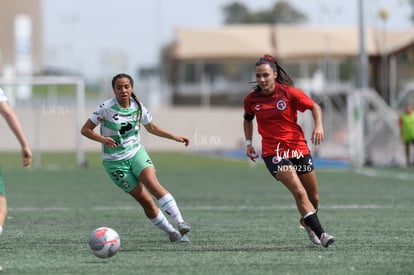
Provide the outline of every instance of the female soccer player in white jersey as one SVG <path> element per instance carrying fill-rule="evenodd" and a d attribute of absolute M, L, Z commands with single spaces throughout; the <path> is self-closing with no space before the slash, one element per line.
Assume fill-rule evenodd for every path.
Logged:
<path fill-rule="evenodd" d="M 154 166 L 144 147 L 140 143 L 140 125 L 142 124 L 149 133 L 165 138 L 171 139 L 189 146 L 189 138 L 174 135 L 162 129 L 152 121 L 152 117 L 146 108 L 138 99 L 133 91 L 134 82 L 131 76 L 127 74 L 117 74 L 112 80 L 112 87 L 115 96 L 102 103 L 81 128 L 81 134 L 90 139 L 102 143 L 102 156 L 103 164 L 108 174 L 116 185 L 134 198 L 143 208 L 146 215 L 152 223 L 168 234 L 170 241 L 175 242 L 184 242 L 189 240 L 186 234 L 190 231 L 190 225 L 185 222 L 174 198 L 159 182 Z M 178 231 L 173 227 L 153 200 L 151 194 L 155 197 L 163 210 L 173 218 L 178 227 Z M 100 123 L 100 134 L 93 130 Z"/>
<path fill-rule="evenodd" d="M 7 98 L 3 90 L 0 87 L 0 112 L 6 121 L 8 125 L 12 131 L 15 135 L 21 146 L 22 150 L 22 164 L 26 167 L 30 167 L 32 159 L 32 153 L 25 135 L 20 123 L 13 109 L 9 106 Z M 5 221 L 7 214 L 7 203 L 5 195 L 4 185 L 2 176 L 1 167 L 0 169 L 0 235 L 2 232 Z"/>

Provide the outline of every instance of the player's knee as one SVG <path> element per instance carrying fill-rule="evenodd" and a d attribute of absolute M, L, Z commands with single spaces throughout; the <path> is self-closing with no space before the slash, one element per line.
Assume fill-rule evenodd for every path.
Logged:
<path fill-rule="evenodd" d="M 302 202 L 308 199 L 307 194 L 305 190 L 301 188 L 297 188 L 292 191 L 292 193 L 296 200 Z"/>

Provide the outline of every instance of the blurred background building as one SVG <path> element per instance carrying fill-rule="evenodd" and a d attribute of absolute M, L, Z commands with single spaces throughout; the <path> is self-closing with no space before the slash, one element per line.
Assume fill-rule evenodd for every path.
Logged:
<path fill-rule="evenodd" d="M 35 73 L 40 73 L 43 68 L 43 54 L 44 50 L 43 43 L 43 24 L 41 0 L 32 0 L 28 1 L 22 0 L 5 0 L 0 2 L 0 72 L 8 68 L 15 70 L 16 64 L 20 55 L 28 54 L 31 58 L 32 70 Z"/>

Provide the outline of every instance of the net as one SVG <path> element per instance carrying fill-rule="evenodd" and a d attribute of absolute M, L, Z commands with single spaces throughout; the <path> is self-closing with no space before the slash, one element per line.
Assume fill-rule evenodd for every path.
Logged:
<path fill-rule="evenodd" d="M 21 123 L 33 151 L 34 155 L 33 165 L 36 167 L 42 166 L 41 157 L 42 152 L 67 151 L 76 151 L 76 157 L 75 163 L 80 166 L 85 165 L 85 154 L 83 144 L 83 139 L 80 134 L 80 128 L 85 120 L 85 86 L 83 78 L 69 77 L 33 77 L 22 79 L 0 79 L 0 84 L 7 96 L 10 104 L 13 108 Z M 3 134 L 0 146 L 0 150 L 5 151 L 15 151 L 20 150 L 20 145 L 13 134 Z M 1 119 L 0 124 L 3 130 L 8 128 L 5 121 Z"/>

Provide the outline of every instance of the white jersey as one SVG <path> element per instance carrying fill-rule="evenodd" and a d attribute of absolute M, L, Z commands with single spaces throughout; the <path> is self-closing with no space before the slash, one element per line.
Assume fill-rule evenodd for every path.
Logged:
<path fill-rule="evenodd" d="M 104 136 L 113 138 L 117 144 L 117 147 L 113 148 L 102 145 L 102 159 L 114 161 L 125 160 L 133 157 L 140 148 L 140 124 L 145 125 L 152 121 L 152 117 L 146 108 L 143 104 L 138 105 L 135 100 L 131 99 L 129 108 L 124 108 L 120 106 L 115 98 L 111 98 L 102 103 L 93 114 L 89 118 L 94 124 L 99 125 L 100 123 L 100 133 Z"/>
<path fill-rule="evenodd" d="M 8 100 L 3 90 L 0 88 L 0 102 L 7 102 Z"/>

